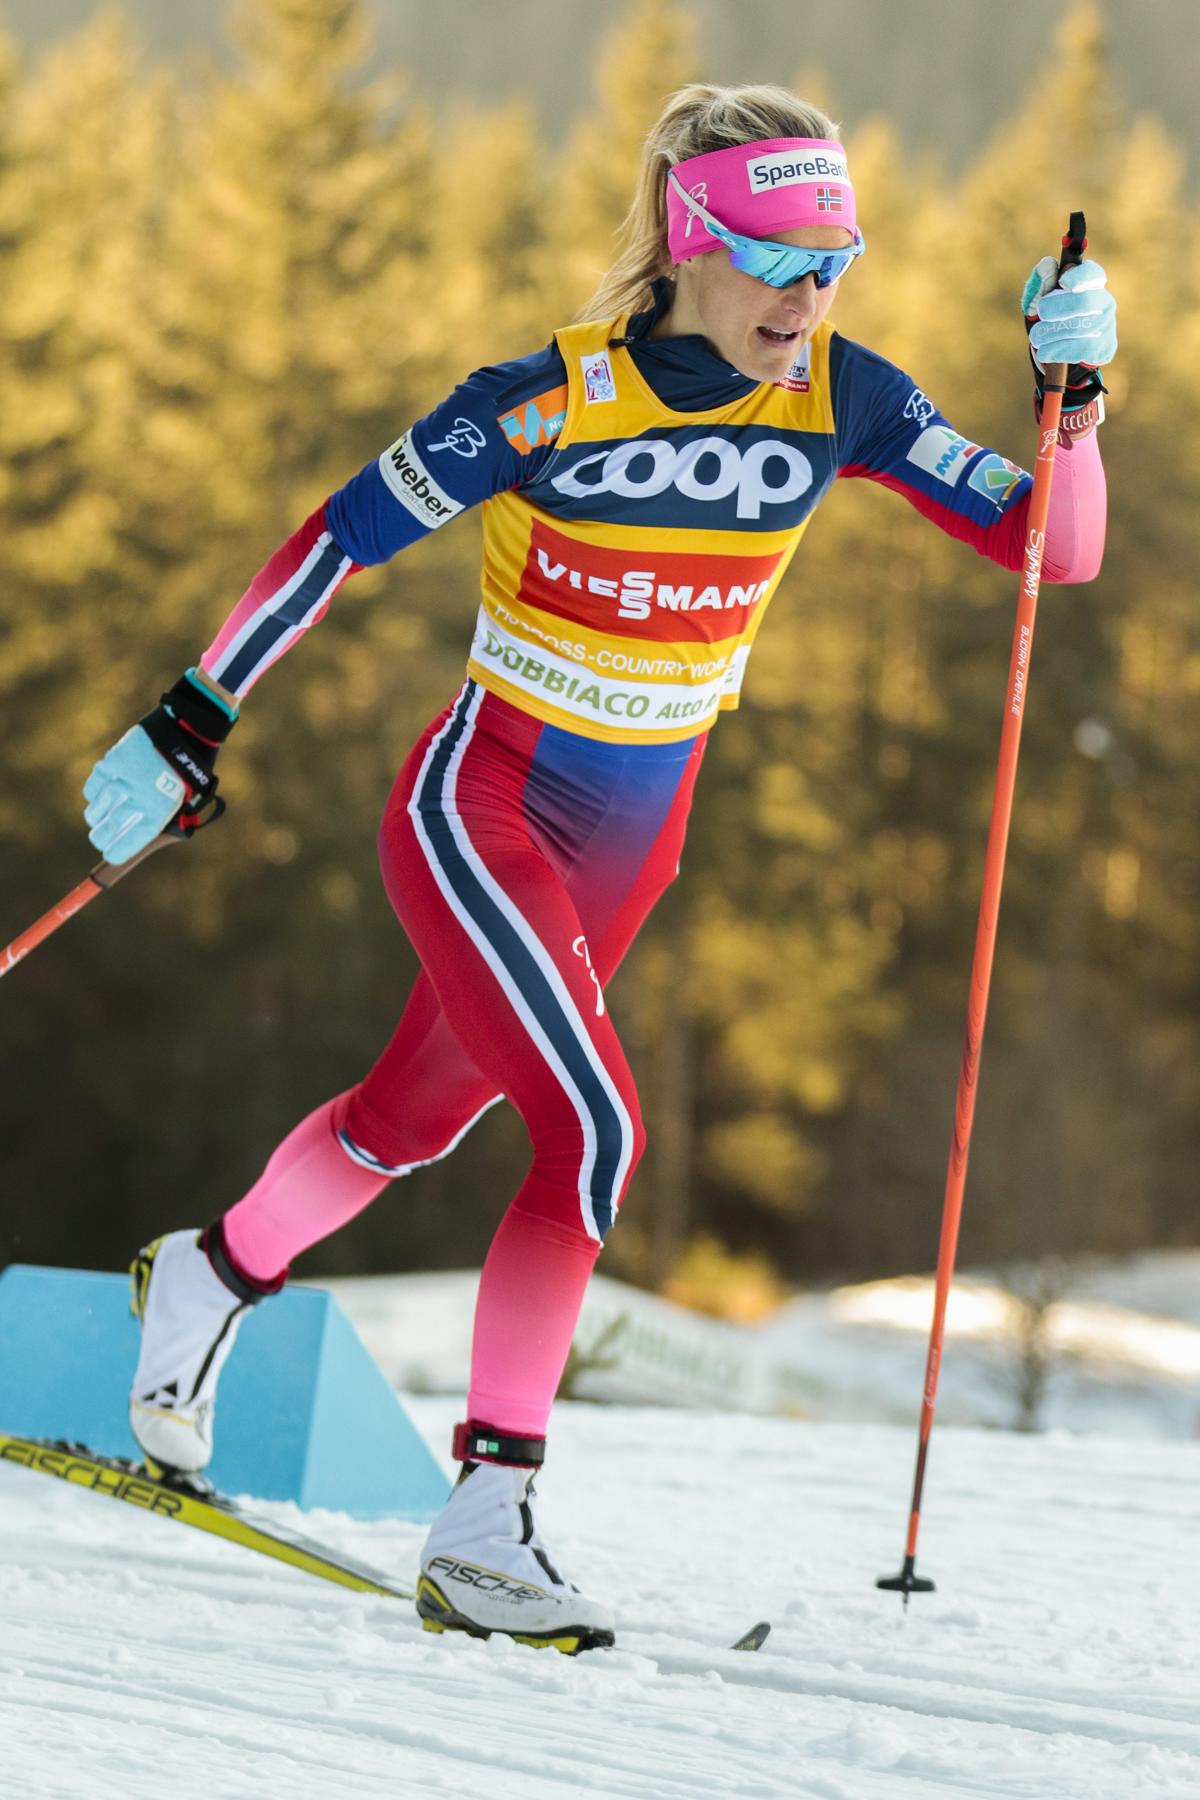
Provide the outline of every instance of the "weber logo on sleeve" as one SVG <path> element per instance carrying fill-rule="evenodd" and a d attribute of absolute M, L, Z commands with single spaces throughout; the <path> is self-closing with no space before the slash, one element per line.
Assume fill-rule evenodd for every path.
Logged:
<path fill-rule="evenodd" d="M 439 527 L 464 510 L 463 505 L 452 498 L 430 474 L 414 446 L 410 431 L 380 456 L 379 465 L 383 479 L 397 500 L 420 522 L 430 529 Z"/>

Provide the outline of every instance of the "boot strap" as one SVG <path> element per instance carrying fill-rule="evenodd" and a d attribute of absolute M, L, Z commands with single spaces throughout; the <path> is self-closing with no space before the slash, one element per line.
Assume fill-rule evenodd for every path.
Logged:
<path fill-rule="evenodd" d="M 256 1281 L 235 1265 L 224 1240 L 223 1219 L 219 1218 L 202 1231 L 198 1241 L 219 1279 L 244 1305 L 256 1305 L 264 1298 L 280 1291 L 288 1277 L 288 1268 L 270 1283 Z"/>
<path fill-rule="evenodd" d="M 466 1462 L 487 1462 L 516 1467 L 537 1468 L 543 1465 L 545 1453 L 545 1437 L 518 1437 L 503 1433 L 486 1424 L 471 1421 L 455 1425 L 452 1442 L 452 1455 L 455 1460 Z"/>

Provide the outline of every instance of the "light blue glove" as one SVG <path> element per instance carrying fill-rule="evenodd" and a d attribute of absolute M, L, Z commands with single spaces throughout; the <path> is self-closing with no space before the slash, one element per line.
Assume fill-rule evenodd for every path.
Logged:
<path fill-rule="evenodd" d="M 108 862 L 119 867 L 148 846 L 178 812 L 190 789 L 157 751 L 141 724 L 133 726 L 94 767 L 83 788 L 90 841 Z"/>
<path fill-rule="evenodd" d="M 1035 365 L 1042 370 L 1050 363 L 1063 363 L 1093 369 L 1107 365 L 1117 353 L 1116 300 L 1106 287 L 1106 271 L 1096 262 L 1085 260 L 1066 269 L 1055 287 L 1059 262 L 1051 255 L 1040 259 L 1025 284 L 1021 304 L 1027 321 L 1036 321 L 1029 329 L 1029 345 Z"/>

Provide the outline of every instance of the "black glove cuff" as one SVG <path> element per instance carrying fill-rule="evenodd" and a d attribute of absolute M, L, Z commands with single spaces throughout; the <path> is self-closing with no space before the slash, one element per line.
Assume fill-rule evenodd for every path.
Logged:
<path fill-rule="evenodd" d="M 187 785 L 191 796 L 206 799 L 215 794 L 219 782 L 213 767 L 218 747 L 204 742 L 167 711 L 166 706 L 160 706 L 139 721 L 154 747 L 175 772 Z"/>
<path fill-rule="evenodd" d="M 161 698 L 161 704 L 190 732 L 208 745 L 218 747 L 225 742 L 236 720 L 231 718 L 215 700 L 211 698 L 185 674 Z"/>
<path fill-rule="evenodd" d="M 191 797 L 206 800 L 215 795 L 218 783 L 214 770 L 215 759 L 234 722 L 224 711 L 185 675 L 162 697 L 159 706 L 139 721 L 155 749 L 187 785 Z"/>

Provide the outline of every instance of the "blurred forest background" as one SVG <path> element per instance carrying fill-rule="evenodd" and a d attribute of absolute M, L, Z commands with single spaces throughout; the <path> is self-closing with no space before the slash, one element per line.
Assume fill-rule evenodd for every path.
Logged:
<path fill-rule="evenodd" d="M 120 13 L 107 12 L 32 60 L 0 38 L 0 942 L 16 934 L 91 867 L 78 792 L 93 761 L 202 650 L 255 571 L 310 510 L 476 365 L 538 347 L 594 286 L 632 186 L 641 138 L 669 89 L 715 69 L 696 13 L 672 0 L 610 8 L 590 102 L 551 150 L 529 104 L 461 104 L 450 126 L 402 66 L 372 64 L 372 13 L 357 0 L 240 0 L 222 62 L 155 66 Z M 1071 0 L 1012 112 L 969 160 L 916 150 L 883 113 L 845 124 L 871 254 L 839 291 L 834 321 L 907 369 L 964 433 L 1027 463 L 1033 451 L 1030 381 L 1016 294 L 1079 204 L 1122 308 L 1103 450 L 1112 502 L 1106 563 L 1094 585 L 1043 590 L 963 1232 L 962 1258 L 975 1262 L 1200 1242 L 1200 618 L 1192 548 L 1200 485 L 1200 238 L 1181 145 L 1155 116 L 1130 111 L 1099 0 Z M 651 1142 L 604 1267 L 697 1302 L 753 1310 L 776 1285 L 922 1269 L 933 1264 L 1015 598 L 1015 579 L 947 540 L 885 490 L 848 482 L 823 507 L 773 607 L 739 714 L 719 725 L 704 768 L 683 871 L 615 981 L 610 1000 L 642 1086 Z M 147 1234 L 209 1219 L 245 1191 L 278 1140 L 311 1106 L 360 1077 L 387 1039 L 415 970 L 376 873 L 375 823 L 408 744 L 458 688 L 476 600 L 479 522 L 469 516 L 385 568 L 357 575 L 317 630 L 261 682 L 220 765 L 230 814 L 210 835 L 158 858 L 31 956 L 0 993 L 0 1258 L 119 1268 Z M 303 1259 L 303 1274 L 476 1265 L 527 1160 L 521 1122 L 499 1108 L 448 1161 L 397 1184 L 347 1230 Z M 777 73 L 842 118 L 846 103 L 797 32 Z"/>

